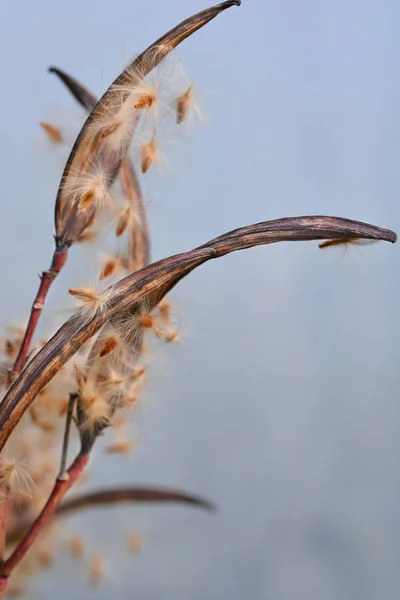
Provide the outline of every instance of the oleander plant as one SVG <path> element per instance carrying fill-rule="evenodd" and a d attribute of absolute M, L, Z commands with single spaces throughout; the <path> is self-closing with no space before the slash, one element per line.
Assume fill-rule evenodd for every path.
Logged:
<path fill-rule="evenodd" d="M 278 242 L 318 240 L 321 248 L 378 241 L 396 242 L 396 233 L 370 224 L 333 216 L 287 217 L 240 227 L 188 251 L 152 263 L 146 208 L 141 189 L 141 178 L 164 159 L 159 143 L 161 131 L 180 128 L 202 115 L 193 86 L 185 74 L 176 53 L 177 46 L 229 8 L 240 5 L 240 0 L 228 0 L 187 18 L 135 57 L 99 99 L 75 79 L 55 65 L 49 68 L 88 114 L 68 156 L 55 201 L 55 245 L 49 268 L 43 271 L 26 325 L 8 328 L 1 339 L 0 476 L 0 595 L 18 596 L 28 592 L 32 577 L 50 563 L 60 546 L 58 522 L 67 514 L 100 505 L 114 506 L 122 502 L 180 502 L 210 510 L 212 502 L 182 490 L 154 486 L 138 487 L 129 482 L 119 487 L 92 489 L 87 479 L 88 463 L 98 438 L 110 427 L 115 433 L 105 452 L 125 455 L 133 447 L 126 428 L 133 419 L 146 376 L 149 343 L 172 344 L 180 338 L 167 295 L 178 282 L 201 264 L 236 251 Z M 49 290 L 66 264 L 70 252 L 78 252 L 82 245 L 92 245 L 101 262 L 97 283 L 64 291 L 78 304 L 72 316 L 45 339 L 38 338 L 37 327 Z M 66 143 L 61 129 L 54 124 L 41 122 L 42 129 L 54 145 Z M 94 586 L 100 582 L 102 567 L 100 555 L 91 557 L 89 580 Z M 83 557 L 85 550 L 81 535 L 68 540 L 72 556 Z M 115 251 L 104 257 L 105 240 L 111 237 Z M 133 549 L 140 543 L 133 534 L 131 541 Z"/>

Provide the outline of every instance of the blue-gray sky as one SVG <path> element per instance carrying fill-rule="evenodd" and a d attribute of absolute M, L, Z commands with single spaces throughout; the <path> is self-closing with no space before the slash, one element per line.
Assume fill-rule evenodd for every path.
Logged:
<path fill-rule="evenodd" d="M 74 589 L 64 597 L 97 598 L 185 599 L 353 600 L 398 599 L 400 591 L 399 368 L 399 247 L 386 244 L 320 252 L 316 243 L 276 245 L 235 254 L 200 268 L 172 294 L 183 315 L 184 344 L 161 354 L 148 385 L 148 398 L 156 407 L 143 413 L 135 427 L 138 447 L 131 459 L 115 461 L 98 452 L 94 465 L 97 483 L 132 481 L 177 485 L 214 499 L 220 510 L 211 516 L 181 508 L 131 508 L 112 513 L 94 513 L 80 522 L 93 549 L 101 547 L 109 557 L 110 576 L 98 591 L 85 587 L 86 572 L 61 556 L 54 570 L 38 579 L 35 598 L 50 597 L 74 581 Z M 188 76 L 197 84 L 205 106 L 207 124 L 186 140 L 171 144 L 171 162 L 177 175 L 153 172 L 144 184 L 150 214 L 154 259 L 185 250 L 235 227 L 278 217 L 311 214 L 344 216 L 399 230 L 400 80 L 399 4 L 393 0 L 319 2 L 315 0 L 243 0 L 182 45 L 179 53 Z M 180 20 L 206 6 L 197 0 L 119 0 L 58 3 L 42 0 L 20 3 L 3 0 L 0 27 L 2 85 L 0 130 L 3 216 L 0 227 L 3 261 L 1 310 L 4 324 L 25 317 L 37 284 L 37 273 L 48 265 L 52 249 L 54 197 L 67 151 L 52 152 L 37 124 L 41 119 L 62 124 L 74 139 L 83 115 L 47 68 L 52 63 L 70 72 L 98 94 L 102 93 L 131 57 Z M 62 305 L 66 289 L 83 271 L 75 251 L 50 300 L 53 310 Z M 142 556 L 134 559 L 125 552 L 126 530 L 144 531 L 145 547 Z"/>

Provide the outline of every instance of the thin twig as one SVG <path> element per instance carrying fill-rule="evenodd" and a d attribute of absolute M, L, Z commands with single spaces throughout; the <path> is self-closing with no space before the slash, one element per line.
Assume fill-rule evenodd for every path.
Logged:
<path fill-rule="evenodd" d="M 63 480 L 57 479 L 49 498 L 41 512 L 24 537 L 7 560 L 2 563 L 0 567 L 0 598 L 1 598 L 9 576 L 13 570 L 19 563 L 53 515 L 64 496 L 76 481 L 83 471 L 89 459 L 89 454 L 79 454 L 67 472 L 69 477 Z"/>
<path fill-rule="evenodd" d="M 12 383 L 19 374 L 23 367 L 28 356 L 32 340 L 51 285 L 63 268 L 67 260 L 68 252 L 68 248 L 56 248 L 54 252 L 52 262 L 50 268 L 42 272 L 40 279 L 40 285 L 32 306 L 28 323 L 20 349 L 9 376 L 9 383 Z"/>
<path fill-rule="evenodd" d="M 75 404 L 77 397 L 77 393 L 70 393 L 67 413 L 66 418 L 65 430 L 63 442 L 62 454 L 61 459 L 60 472 L 57 479 L 63 480 L 68 478 L 68 474 L 66 470 L 67 457 L 68 453 L 68 448 L 70 429 L 71 423 L 73 416 L 73 412 Z"/>
<path fill-rule="evenodd" d="M 3 483 L 0 489 L 0 563 L 3 559 L 6 546 L 7 530 L 7 522 L 10 505 L 10 491 L 9 486 Z"/>

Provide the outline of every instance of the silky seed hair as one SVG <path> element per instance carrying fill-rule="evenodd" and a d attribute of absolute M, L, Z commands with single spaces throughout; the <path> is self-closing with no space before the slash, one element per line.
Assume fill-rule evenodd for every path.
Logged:
<path fill-rule="evenodd" d="M 25 495 L 31 498 L 31 489 L 34 484 L 26 465 L 26 461 L 21 458 L 3 456 L 0 459 L 0 484 L 4 487 L 11 493 L 15 493 L 21 496 Z"/>
<path fill-rule="evenodd" d="M 80 169 L 75 172 L 71 170 L 68 178 L 63 184 L 63 192 L 68 200 L 70 207 L 75 205 L 82 210 L 91 205 L 98 210 L 103 211 L 111 207 L 112 201 L 112 196 L 110 192 L 109 174 L 104 169 L 100 161 L 94 161 L 85 172 Z M 93 215 L 89 221 L 88 226 L 90 226 L 95 216 Z"/>
<path fill-rule="evenodd" d="M 115 278 L 108 282 L 106 287 L 102 282 L 99 277 L 93 287 L 71 288 L 67 291 L 76 301 L 78 305 L 78 309 L 77 314 L 86 320 L 91 320 L 95 315 L 107 313 L 108 308 L 108 304 L 113 294 L 113 287 L 115 283 Z"/>
<path fill-rule="evenodd" d="M 79 404 L 82 417 L 81 421 L 82 427 L 90 432 L 96 431 L 97 427 L 106 427 L 110 422 L 112 414 L 112 408 L 106 396 L 101 394 L 95 381 L 91 375 L 89 375 L 79 390 Z"/>

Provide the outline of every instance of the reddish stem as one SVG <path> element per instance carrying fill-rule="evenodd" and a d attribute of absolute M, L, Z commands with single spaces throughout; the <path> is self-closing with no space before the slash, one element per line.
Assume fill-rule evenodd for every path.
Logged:
<path fill-rule="evenodd" d="M 8 513 L 9 509 L 10 493 L 8 486 L 1 485 L 0 490 L 0 560 L 3 560 L 4 556 L 5 549 L 6 543 L 6 534 Z"/>
<path fill-rule="evenodd" d="M 12 383 L 19 374 L 23 367 L 29 352 L 32 340 L 48 293 L 51 285 L 64 266 L 67 260 L 68 252 L 68 248 L 56 248 L 54 252 L 52 262 L 49 269 L 42 272 L 40 285 L 36 296 L 32 306 L 29 320 L 19 352 L 15 361 L 11 372 L 9 376 L 9 383 Z"/>
<path fill-rule="evenodd" d="M 0 564 L 0 598 L 2 598 L 9 577 L 13 570 L 19 563 L 50 519 L 66 493 L 76 481 L 84 469 L 89 459 L 89 454 L 79 454 L 67 472 L 69 477 L 65 479 L 57 479 L 48 501 L 37 518 L 21 541 L 7 560 Z"/>

